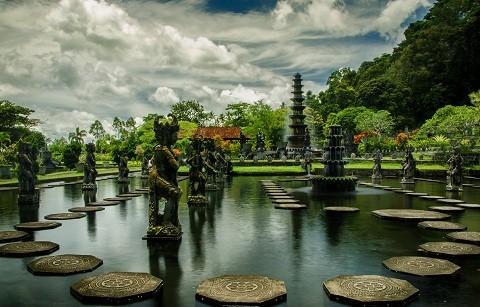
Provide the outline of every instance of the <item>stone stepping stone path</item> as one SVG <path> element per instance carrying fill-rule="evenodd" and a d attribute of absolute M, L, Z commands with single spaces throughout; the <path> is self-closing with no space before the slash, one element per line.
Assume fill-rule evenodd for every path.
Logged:
<path fill-rule="evenodd" d="M 445 231 L 466 230 L 467 228 L 466 226 L 458 223 L 449 222 L 441 221 L 425 221 L 417 224 L 418 227 L 426 229 L 436 230 Z"/>
<path fill-rule="evenodd" d="M 374 188 L 385 189 L 386 188 L 390 188 L 390 186 L 380 185 L 373 185 Z"/>
<path fill-rule="evenodd" d="M 289 204 L 292 203 L 299 203 L 299 201 L 295 199 L 272 199 L 271 201 L 276 204 L 277 203 Z"/>
<path fill-rule="evenodd" d="M 59 183 L 54 183 L 48 184 L 48 187 L 53 187 L 51 188 L 56 187 L 64 186 L 65 184 L 65 182 L 57 182 Z"/>
<path fill-rule="evenodd" d="M 305 209 L 308 207 L 304 204 L 298 203 L 276 203 L 274 206 L 275 209 L 294 210 L 301 209 Z"/>
<path fill-rule="evenodd" d="M 324 210 L 327 213 L 348 213 L 359 212 L 360 210 L 360 209 L 355 207 L 339 206 L 327 206 L 329 207 L 324 207 L 323 211 Z"/>
<path fill-rule="evenodd" d="M 115 202 L 131 200 L 133 198 L 129 197 L 108 197 L 103 199 L 104 201 Z"/>
<path fill-rule="evenodd" d="M 425 196 L 420 196 L 420 198 L 428 200 L 432 200 L 445 199 L 445 197 L 441 196 L 427 195 L 423 195 Z"/>
<path fill-rule="evenodd" d="M 405 256 L 403 257 L 393 257 L 383 261 L 383 265 L 388 269 L 392 271 L 397 272 L 409 274 L 419 276 L 435 276 L 450 275 L 456 273 L 461 267 L 447 260 L 440 259 L 427 257 L 409 256 Z"/>
<path fill-rule="evenodd" d="M 436 201 L 443 203 L 454 204 L 465 203 L 465 201 L 456 199 L 451 199 L 445 198 L 443 199 L 439 199 Z"/>
<path fill-rule="evenodd" d="M 163 280 L 147 273 L 121 272 L 111 272 L 85 278 L 72 285 L 70 289 L 72 295 L 84 303 L 97 304 L 120 304 L 129 303 L 146 299 L 155 296 L 160 293 L 163 284 Z"/>
<path fill-rule="evenodd" d="M 55 243 L 48 241 L 28 241 L 26 242 L 20 242 L 10 243 L 0 246 L 0 256 L 7 257 L 25 257 L 32 256 L 49 254 L 59 249 L 59 245 Z"/>
<path fill-rule="evenodd" d="M 270 196 L 289 196 L 291 195 L 287 192 L 268 192 L 270 193 L 266 193 Z"/>
<path fill-rule="evenodd" d="M 126 193 L 122 193 L 124 194 L 119 194 L 115 196 L 118 197 L 125 198 L 140 197 L 141 195 L 142 194 Z"/>
<path fill-rule="evenodd" d="M 86 205 L 89 207 L 94 207 L 98 206 L 102 207 L 107 206 L 112 206 L 120 204 L 120 201 L 97 201 L 95 202 L 91 202 Z"/>
<path fill-rule="evenodd" d="M 480 209 L 480 204 L 461 203 L 457 204 L 454 205 L 462 208 L 473 209 Z"/>
<path fill-rule="evenodd" d="M 67 254 L 63 255 L 59 255 L 43 257 L 35 260 L 31 262 L 27 265 L 27 269 L 34 275 L 66 275 L 89 272 L 94 270 L 103 264 L 102 260 L 96 257 L 89 255 L 78 255 Z"/>
<path fill-rule="evenodd" d="M 414 193 L 414 191 L 410 190 L 400 189 L 398 190 L 394 190 L 394 192 L 399 193 Z"/>
<path fill-rule="evenodd" d="M 431 206 L 427 209 L 440 212 L 453 213 L 460 213 L 465 211 L 465 209 L 457 206 Z"/>
<path fill-rule="evenodd" d="M 406 195 L 413 196 L 428 196 L 428 193 L 417 192 L 413 192 L 411 193 L 406 193 Z"/>
<path fill-rule="evenodd" d="M 88 213 L 100 211 L 105 210 L 105 208 L 104 207 L 96 206 L 87 206 L 85 207 L 75 207 L 68 209 L 71 212 L 81 212 Z"/>
<path fill-rule="evenodd" d="M 245 275 L 226 275 L 208 279 L 201 282 L 197 288 L 195 296 L 197 300 L 206 303 L 223 306 L 250 305 L 261 306 L 277 304 L 286 300 L 287 290 L 284 282 L 282 281 L 263 276 Z"/>
<path fill-rule="evenodd" d="M 0 191 L 9 191 L 18 190 L 18 187 L 11 186 L 13 187 L 0 187 Z"/>
<path fill-rule="evenodd" d="M 0 243 L 6 243 L 11 242 L 22 241 L 28 239 L 30 236 L 30 234 L 26 232 L 20 231 L 0 231 Z"/>
<path fill-rule="evenodd" d="M 412 221 L 435 220 L 442 220 L 450 218 L 450 215 L 438 212 L 422 210 L 408 209 L 383 209 L 377 210 L 371 212 L 376 216 L 382 218 L 395 220 Z"/>
<path fill-rule="evenodd" d="M 28 222 L 17 224 L 13 227 L 17 230 L 26 231 L 37 231 L 42 230 L 53 229 L 61 226 L 62 224 L 58 222 L 44 221 L 38 221 L 36 222 Z"/>
<path fill-rule="evenodd" d="M 139 188 L 135 189 L 135 191 L 140 191 L 149 192 L 149 188 Z"/>
<path fill-rule="evenodd" d="M 470 232 L 465 231 L 462 231 L 458 232 L 454 232 L 447 234 L 447 238 L 454 241 L 464 243 L 480 245 L 480 232 L 474 232 L 470 231 Z"/>
<path fill-rule="evenodd" d="M 86 217 L 86 215 L 85 213 L 73 212 L 69 212 L 67 213 L 59 213 L 46 215 L 44 218 L 48 220 L 64 220 L 77 219 Z"/>
<path fill-rule="evenodd" d="M 467 184 L 462 184 L 462 186 L 467 187 L 472 187 L 475 185 L 473 184 L 465 183 Z"/>
<path fill-rule="evenodd" d="M 339 301 L 344 303 L 364 306 L 379 305 L 383 306 L 398 305 L 405 305 L 418 296 L 419 290 L 405 280 L 376 275 L 341 275 L 328 280 L 323 283 L 324 288 L 330 299 Z"/>
<path fill-rule="evenodd" d="M 469 256 L 480 255 L 480 247 L 475 245 L 463 243 L 451 242 L 428 242 L 423 244 L 419 245 L 419 251 L 422 252 L 439 256 Z"/>
<path fill-rule="evenodd" d="M 148 194 L 149 194 L 149 191 L 140 191 L 136 190 L 134 191 L 130 191 L 129 194 L 143 195 Z"/>
<path fill-rule="evenodd" d="M 384 190 L 391 191 L 403 190 L 401 189 L 403 188 L 391 187 L 386 187 L 388 188 L 384 188 Z"/>

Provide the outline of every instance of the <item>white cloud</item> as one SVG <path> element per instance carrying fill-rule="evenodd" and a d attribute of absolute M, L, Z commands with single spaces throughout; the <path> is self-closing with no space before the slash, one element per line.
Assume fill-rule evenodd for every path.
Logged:
<path fill-rule="evenodd" d="M 158 87 L 155 92 L 155 93 L 151 95 L 149 99 L 152 101 L 159 103 L 159 104 L 169 106 L 175 103 L 180 101 L 179 97 L 176 94 L 171 88 L 165 87 Z"/>

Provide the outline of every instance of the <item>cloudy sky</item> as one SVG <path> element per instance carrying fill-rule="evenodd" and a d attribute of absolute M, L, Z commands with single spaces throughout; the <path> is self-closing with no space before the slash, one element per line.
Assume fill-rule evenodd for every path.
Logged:
<path fill-rule="evenodd" d="M 408 24 L 422 18 L 435 0 L 170 0 L 145 1 L 112 0 L 10 1 L 0 0 L 0 99 L 7 99 L 36 110 L 35 115 L 43 120 L 40 129 L 50 137 L 65 136 L 77 126 L 86 129 L 96 119 L 100 119 L 108 129 L 114 116 L 125 119 L 131 116 L 140 118 L 149 113 L 167 113 L 171 104 L 180 100 L 197 99 L 216 113 L 222 112 L 228 103 L 240 101 L 253 102 L 261 99 L 274 106 L 289 100 L 290 78 L 297 71 L 305 78 L 305 89 L 317 92 L 325 87 L 326 79 L 333 70 L 346 66 L 357 68 L 362 61 L 369 60 L 385 52 L 391 52 L 394 46 L 403 39 L 403 33 Z"/>

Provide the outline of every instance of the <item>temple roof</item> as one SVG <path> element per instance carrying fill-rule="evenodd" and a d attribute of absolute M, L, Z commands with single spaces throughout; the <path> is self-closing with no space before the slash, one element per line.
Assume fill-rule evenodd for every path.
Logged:
<path fill-rule="evenodd" d="M 214 127 L 205 127 L 197 128 L 196 132 L 194 133 L 200 135 L 205 138 L 213 138 L 218 135 L 219 136 L 223 139 L 226 140 L 237 140 L 240 138 L 240 134 L 241 130 L 240 127 L 216 127 L 212 126 Z M 248 139 L 247 135 L 246 138 Z"/>

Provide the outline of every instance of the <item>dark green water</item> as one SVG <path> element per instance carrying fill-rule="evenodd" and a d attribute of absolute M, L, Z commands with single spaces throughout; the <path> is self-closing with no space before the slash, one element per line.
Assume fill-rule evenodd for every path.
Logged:
<path fill-rule="evenodd" d="M 463 268 L 456 277 L 440 278 L 424 278 L 391 272 L 382 266 L 382 261 L 393 256 L 419 255 L 416 251 L 418 245 L 428 241 L 443 241 L 445 233 L 418 229 L 415 224 L 382 220 L 370 215 L 372 210 L 388 208 L 407 208 L 424 209 L 438 203 L 371 188 L 359 187 L 355 194 L 335 196 L 311 201 L 309 194 L 310 188 L 300 182 L 279 182 L 283 186 L 308 205 L 308 209 L 296 212 L 275 210 L 258 182 L 266 177 L 236 177 L 220 191 L 210 193 L 210 205 L 204 209 L 188 209 L 184 192 L 179 213 L 184 233 L 181 244 L 148 246 L 146 241 L 141 240 L 147 226 L 147 196 L 142 196 L 90 215 L 83 219 L 62 221 L 63 227 L 34 233 L 36 240 L 49 240 L 60 244 L 60 250 L 53 254 L 92 254 L 104 260 L 104 264 L 94 272 L 63 277 L 37 277 L 27 271 L 26 266 L 33 258 L 0 258 L 0 306 L 76 306 L 81 305 L 69 292 L 70 285 L 87 276 L 110 271 L 149 272 L 163 279 L 165 284 L 162 296 L 133 304 L 141 306 L 206 306 L 195 301 L 195 289 L 202 280 L 224 274 L 261 274 L 284 280 L 288 291 L 287 302 L 279 306 L 342 306 L 329 300 L 322 287 L 323 280 L 342 274 L 379 274 L 408 280 L 420 290 L 420 297 L 409 306 L 478 306 L 480 283 L 480 257 L 452 260 Z M 84 205 L 80 184 L 41 190 L 41 202 L 38 214 L 40 221 L 46 214 L 65 212 L 71 207 Z M 18 211 L 15 192 L 0 192 L 0 230 L 8 230 L 26 216 Z M 480 231 L 480 210 L 468 209 L 465 213 L 455 216 L 451 221 L 463 223 L 472 231 Z M 342 218 L 326 217 L 321 208 L 332 205 L 356 206 L 362 211 Z M 418 181 L 414 190 L 435 195 L 445 195 L 443 184 Z M 97 199 L 117 194 L 119 189 L 112 179 L 98 182 Z M 460 197 L 469 202 L 480 203 L 480 189 L 466 188 Z M 382 181 L 385 185 L 400 186 L 396 178 Z M 137 177 L 131 184 L 131 189 L 143 185 Z M 187 181 L 180 183 L 185 192 Z"/>

